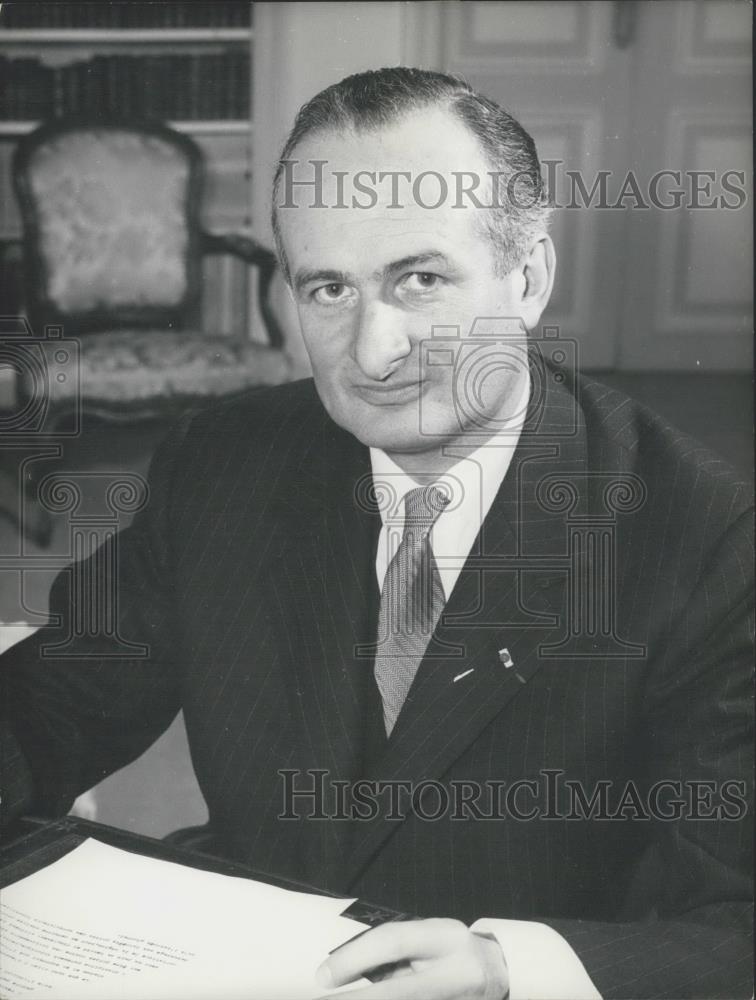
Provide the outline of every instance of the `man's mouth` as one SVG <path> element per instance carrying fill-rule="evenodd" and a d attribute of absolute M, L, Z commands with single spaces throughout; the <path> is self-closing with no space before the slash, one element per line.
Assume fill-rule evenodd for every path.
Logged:
<path fill-rule="evenodd" d="M 355 387 L 358 394 L 366 401 L 379 405 L 398 405 L 410 401 L 419 397 L 422 386 L 421 382 L 414 380 L 394 383 L 390 381 L 383 383 L 359 384 Z"/>

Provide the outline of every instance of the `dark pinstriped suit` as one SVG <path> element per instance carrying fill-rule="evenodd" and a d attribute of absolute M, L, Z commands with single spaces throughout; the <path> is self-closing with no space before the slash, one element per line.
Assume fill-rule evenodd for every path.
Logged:
<path fill-rule="evenodd" d="M 463 647 L 464 656 L 426 657 L 388 746 L 382 745 L 369 660 L 354 658 L 354 646 L 372 640 L 378 603 L 374 561 L 380 518 L 354 502 L 355 484 L 370 472 L 369 452 L 327 418 L 309 381 L 262 392 L 184 420 L 155 458 L 150 503 L 121 541 L 121 636 L 151 645 L 149 659 L 125 661 L 93 659 L 37 666 L 37 636 L 5 656 L 3 675 L 17 745 L 6 729 L 4 805 L 10 814 L 30 807 L 61 812 L 84 789 L 144 750 L 183 706 L 195 769 L 223 852 L 253 864 L 422 915 L 533 918 L 550 923 L 571 943 L 604 996 L 730 996 L 750 994 L 748 820 L 675 822 L 538 819 L 369 821 L 282 820 L 282 769 L 324 768 L 332 779 L 538 780 L 544 769 L 558 769 L 590 791 L 608 778 L 615 799 L 630 776 L 643 794 L 655 780 L 750 780 L 750 556 L 748 490 L 725 464 L 617 392 L 584 380 L 575 385 L 550 383 L 545 402 L 533 400 L 526 431 L 472 555 L 448 604 L 435 638 Z M 544 651 L 564 636 L 569 550 L 567 519 L 606 514 L 605 485 L 614 476 L 646 487 L 640 507 L 616 516 L 616 635 L 633 655 L 616 656 L 610 639 L 596 637 L 589 647 Z M 66 575 L 54 587 L 53 606 L 68 618 Z M 496 651 L 506 644 L 517 670 L 503 668 Z M 569 484 L 548 491 L 547 475 Z"/>

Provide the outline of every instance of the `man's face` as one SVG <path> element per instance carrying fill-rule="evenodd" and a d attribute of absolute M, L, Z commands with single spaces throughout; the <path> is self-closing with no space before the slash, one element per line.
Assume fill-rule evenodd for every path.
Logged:
<path fill-rule="evenodd" d="M 492 363 L 474 388 L 459 376 L 460 350 L 477 317 L 507 319 L 522 316 L 523 273 L 516 270 L 503 277 L 496 274 L 493 245 L 483 232 L 481 210 L 465 198 L 457 209 L 454 172 L 475 172 L 484 180 L 490 170 L 474 136 L 454 117 L 442 109 L 423 109 L 377 132 L 313 135 L 296 148 L 294 179 L 312 179 L 314 172 L 309 160 L 324 160 L 322 201 L 329 207 L 312 207 L 316 200 L 312 188 L 293 187 L 294 208 L 279 209 L 281 233 L 303 333 L 319 395 L 332 418 L 364 443 L 397 455 L 438 451 L 441 445 L 464 440 L 469 402 L 476 414 L 499 418 L 520 399 L 524 364 Z M 390 180 L 376 181 L 380 172 L 410 172 L 412 180 L 427 170 L 443 174 L 448 183 L 448 197 L 436 208 L 424 208 L 438 200 L 441 185 L 431 177 L 425 179 L 418 199 L 413 198 L 411 181 L 400 179 L 397 198 Z M 444 346 L 446 363 L 426 364 L 427 344 L 433 327 L 459 327 L 461 341 Z M 352 206 L 353 178 L 361 171 L 373 171 L 378 201 L 371 209 Z M 482 181 L 477 196 L 485 203 L 488 189 Z M 514 320 L 504 327 L 511 335 L 519 326 Z M 471 391 L 479 395 L 473 401 L 459 398 Z"/>

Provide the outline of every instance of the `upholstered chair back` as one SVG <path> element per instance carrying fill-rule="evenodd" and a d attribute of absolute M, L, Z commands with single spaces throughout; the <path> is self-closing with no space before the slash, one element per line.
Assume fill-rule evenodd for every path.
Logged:
<path fill-rule="evenodd" d="M 37 322 L 69 322 L 78 330 L 142 326 L 181 326 L 187 321 L 199 293 L 200 252 L 197 214 L 200 192 L 200 156 L 192 140 L 159 125 L 83 124 L 70 122 L 52 123 L 21 141 L 15 153 L 14 174 L 20 206 L 24 216 L 28 310 Z"/>

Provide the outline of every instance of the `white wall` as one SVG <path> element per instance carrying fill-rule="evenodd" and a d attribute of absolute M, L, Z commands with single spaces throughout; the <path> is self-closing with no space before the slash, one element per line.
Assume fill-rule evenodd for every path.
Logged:
<path fill-rule="evenodd" d="M 264 2 L 255 4 L 253 88 L 254 109 L 252 214 L 255 230 L 263 240 L 269 240 L 270 188 L 275 163 L 298 108 L 323 88 L 354 72 L 402 63 L 406 4 L 394 2 L 313 3 L 303 2 L 273 3 Z"/>

